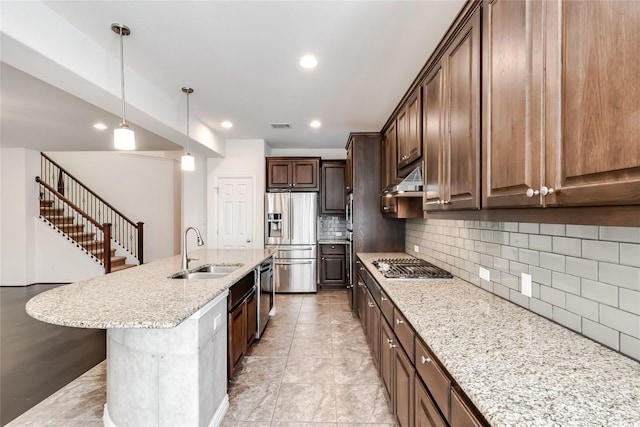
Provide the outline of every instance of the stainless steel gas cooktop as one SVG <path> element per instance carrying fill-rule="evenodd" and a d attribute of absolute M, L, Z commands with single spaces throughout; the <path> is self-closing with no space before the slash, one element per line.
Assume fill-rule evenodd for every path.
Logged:
<path fill-rule="evenodd" d="M 386 258 L 373 261 L 373 265 L 387 278 L 392 279 L 426 279 L 449 278 L 453 277 L 450 273 L 424 260 L 417 258 Z"/>

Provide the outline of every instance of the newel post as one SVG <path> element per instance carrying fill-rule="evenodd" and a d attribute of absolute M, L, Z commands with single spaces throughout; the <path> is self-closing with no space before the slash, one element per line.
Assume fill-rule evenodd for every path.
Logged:
<path fill-rule="evenodd" d="M 111 271 L 111 228 L 112 224 L 108 223 L 104 223 L 103 226 L 103 261 L 105 272 L 105 274 L 109 274 Z"/>
<path fill-rule="evenodd" d="M 143 263 L 143 239 L 144 235 L 143 230 L 144 223 L 142 222 L 137 222 L 138 237 L 137 241 L 138 245 L 137 251 L 139 263 L 141 266 Z"/>

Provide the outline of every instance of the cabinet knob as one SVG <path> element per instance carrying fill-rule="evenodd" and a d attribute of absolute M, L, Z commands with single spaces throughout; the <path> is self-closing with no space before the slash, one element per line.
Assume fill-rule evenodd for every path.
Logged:
<path fill-rule="evenodd" d="M 402 320 L 398 319 L 396 319 L 396 324 L 403 324 L 404 322 Z"/>
<path fill-rule="evenodd" d="M 549 194 L 553 194 L 555 191 L 555 189 L 553 188 L 549 188 L 545 186 L 542 186 L 540 190 L 540 194 L 543 196 L 545 196 Z"/>
<path fill-rule="evenodd" d="M 294 188 L 296 184 L 294 183 L 292 185 Z"/>
<path fill-rule="evenodd" d="M 429 357 L 421 356 L 421 363 L 423 364 L 430 363 L 432 361 Z"/>
<path fill-rule="evenodd" d="M 331 248 L 334 249 L 335 249 L 335 245 L 331 245 Z"/>
<path fill-rule="evenodd" d="M 388 344 L 392 344 L 393 342 L 393 340 L 388 338 L 387 341 Z"/>
<path fill-rule="evenodd" d="M 381 297 L 381 301 L 386 301 L 389 300 L 385 297 Z"/>
<path fill-rule="evenodd" d="M 442 201 L 442 204 L 450 204 L 451 201 L 449 200 L 446 200 Z"/>
<path fill-rule="evenodd" d="M 374 306 L 374 304 L 370 302 L 368 302 L 368 306 L 371 308 L 375 307 Z"/>
<path fill-rule="evenodd" d="M 325 257 L 322 257 L 321 260 L 325 260 Z"/>
<path fill-rule="evenodd" d="M 526 196 L 530 198 L 534 196 L 538 196 L 540 193 L 540 191 L 530 188 L 525 192 Z"/>
<path fill-rule="evenodd" d="M 389 206 L 385 206 L 384 205 L 383 210 L 387 211 L 391 208 Z"/>

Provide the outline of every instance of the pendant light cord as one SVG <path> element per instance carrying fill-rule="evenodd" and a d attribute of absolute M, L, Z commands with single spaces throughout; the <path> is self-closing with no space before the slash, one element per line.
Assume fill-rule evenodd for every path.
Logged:
<path fill-rule="evenodd" d="M 120 38 L 120 42 L 121 76 L 121 82 L 122 104 L 122 126 L 127 127 L 126 123 L 125 114 L 125 94 L 124 71 L 124 65 L 123 42 L 123 28 L 120 28 L 119 32 Z"/>
<path fill-rule="evenodd" d="M 188 91 L 186 92 L 187 96 L 187 154 L 190 154 L 190 145 L 189 126 L 190 106 L 189 98 L 190 92 Z"/>

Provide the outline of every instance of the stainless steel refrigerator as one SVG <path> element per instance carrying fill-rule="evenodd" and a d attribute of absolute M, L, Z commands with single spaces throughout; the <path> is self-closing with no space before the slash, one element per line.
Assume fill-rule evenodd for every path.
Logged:
<path fill-rule="evenodd" d="M 317 288 L 316 273 L 316 235 L 318 192 L 283 192 L 281 193 L 267 193 L 265 197 L 265 247 L 274 247 L 278 249 L 275 255 L 274 275 L 275 291 L 281 293 L 316 292 Z"/>

